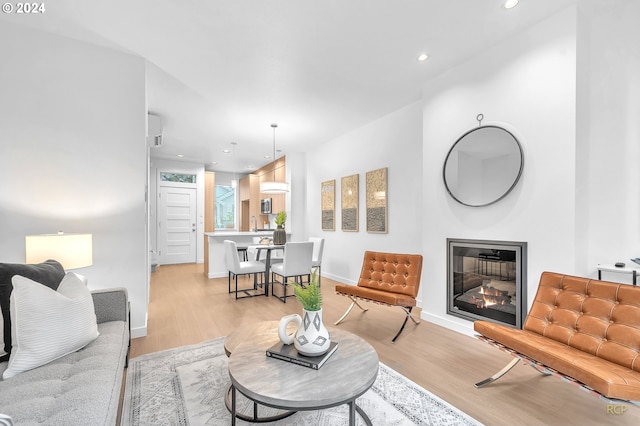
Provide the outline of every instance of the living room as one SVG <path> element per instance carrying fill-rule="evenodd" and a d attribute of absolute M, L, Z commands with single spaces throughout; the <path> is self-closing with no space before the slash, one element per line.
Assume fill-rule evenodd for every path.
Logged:
<path fill-rule="evenodd" d="M 528 242 L 528 301 L 533 299 L 540 274 L 546 270 L 596 278 L 598 263 L 628 262 L 640 252 L 640 203 L 636 186 L 640 173 L 635 163 L 640 150 L 637 114 L 640 91 L 640 60 L 636 52 L 638 5 L 635 1 L 580 1 L 469 58 L 424 84 L 421 98 L 307 151 L 286 156 L 301 175 L 294 176 L 304 196 L 291 201 L 290 230 L 297 240 L 319 235 L 327 239 L 322 273 L 333 280 L 352 284 L 357 277 L 364 249 L 424 254 L 423 279 L 419 301 L 422 319 L 471 336 L 473 323 L 446 314 L 446 238 L 521 241 Z M 86 42 L 41 31 L 36 20 L 19 24 L 3 16 L 0 30 L 3 65 L 0 69 L 0 120 L 2 153 L 0 167 L 4 181 L 0 203 L 1 216 L 0 247 L 3 262 L 24 263 L 24 236 L 59 231 L 93 233 L 94 265 L 84 270 L 92 288 L 127 287 L 131 305 L 132 338 L 146 336 L 148 324 L 149 276 L 147 212 L 147 165 L 149 158 L 146 136 L 147 100 L 146 71 L 151 65 L 144 58 L 117 50 L 100 40 Z M 475 209 L 460 205 L 449 197 L 442 182 L 442 166 L 448 150 L 460 135 L 477 125 L 476 116 L 482 112 L 486 123 L 501 124 L 514 131 L 523 146 L 525 162 L 522 178 L 509 196 L 492 206 Z M 383 167 L 388 167 L 389 233 L 383 234 L 328 232 L 321 230 L 320 182 Z"/>

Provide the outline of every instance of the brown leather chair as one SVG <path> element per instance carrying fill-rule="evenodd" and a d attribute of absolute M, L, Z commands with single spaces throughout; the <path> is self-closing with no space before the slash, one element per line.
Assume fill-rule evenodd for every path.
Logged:
<path fill-rule="evenodd" d="M 640 287 L 543 271 L 535 298 L 522 330 L 486 321 L 475 321 L 474 328 L 481 339 L 512 354 L 515 358 L 499 372 L 476 384 L 477 388 L 485 386 L 503 376 L 518 362 L 522 360 L 545 374 L 550 374 L 564 378 L 568 381 L 612 400 L 624 400 L 640 406 Z"/>
<path fill-rule="evenodd" d="M 401 308 L 406 314 L 404 321 L 400 329 L 391 342 L 395 342 L 403 330 L 409 318 L 417 325 L 420 321 L 411 317 L 411 312 L 416 303 L 416 297 L 419 291 L 422 265 L 422 255 L 414 254 L 401 254 L 365 251 L 360 277 L 356 286 L 348 285 L 336 285 L 336 293 L 350 298 L 352 303 L 345 313 L 334 325 L 341 323 L 351 311 L 355 304 L 364 311 L 368 311 L 358 303 L 358 299 Z"/>

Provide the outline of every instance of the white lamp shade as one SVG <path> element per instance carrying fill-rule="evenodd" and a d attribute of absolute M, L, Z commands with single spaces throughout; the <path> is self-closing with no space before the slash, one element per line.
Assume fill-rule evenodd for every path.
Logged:
<path fill-rule="evenodd" d="M 40 263 L 50 259 L 60 262 L 65 270 L 87 267 L 92 265 L 92 234 L 49 234 L 25 236 L 26 258 L 26 263 L 33 264 Z"/>
<path fill-rule="evenodd" d="M 260 185 L 260 192 L 267 194 L 279 194 L 289 192 L 289 186 L 287 182 L 281 182 L 270 181 L 266 182 L 262 182 Z"/>

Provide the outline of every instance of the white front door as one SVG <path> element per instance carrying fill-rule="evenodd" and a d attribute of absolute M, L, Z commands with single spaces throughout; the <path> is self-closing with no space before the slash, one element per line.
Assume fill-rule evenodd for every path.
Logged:
<path fill-rule="evenodd" d="M 159 195 L 158 230 L 159 264 L 196 263 L 196 188 L 161 186 Z"/>

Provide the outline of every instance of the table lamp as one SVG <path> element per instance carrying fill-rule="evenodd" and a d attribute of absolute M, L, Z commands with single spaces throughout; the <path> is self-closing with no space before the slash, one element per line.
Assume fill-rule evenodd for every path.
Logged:
<path fill-rule="evenodd" d="M 71 233 L 67 234 L 60 232 L 56 234 L 48 234 L 25 236 L 26 258 L 26 263 L 33 264 L 40 263 L 50 259 L 60 262 L 65 270 L 87 267 L 92 265 L 92 234 L 77 234 Z"/>

